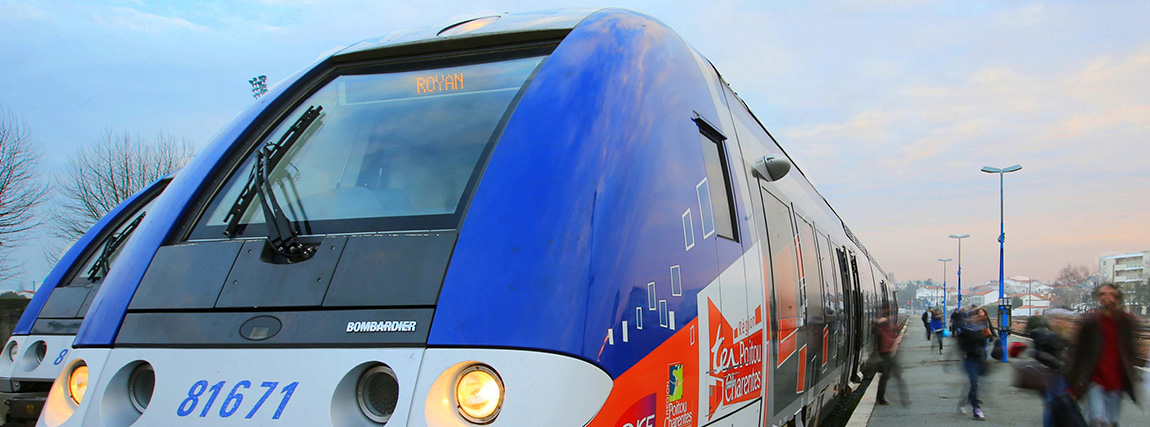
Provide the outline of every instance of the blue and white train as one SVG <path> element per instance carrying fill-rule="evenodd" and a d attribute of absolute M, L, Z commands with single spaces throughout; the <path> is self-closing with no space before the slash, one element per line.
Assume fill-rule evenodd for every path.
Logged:
<path fill-rule="evenodd" d="M 606 9 L 499 15 L 363 41 L 320 61 L 266 95 L 226 126 L 174 179 L 121 254 L 121 264 L 108 275 L 49 394 L 41 426 L 210 425 L 458 426 L 521 425 L 663 426 L 816 424 L 852 383 L 871 348 L 867 326 L 892 300 L 885 273 L 710 63 L 659 21 L 633 11 Z"/>
<path fill-rule="evenodd" d="M 163 190 L 171 178 L 165 178 L 150 184 L 112 209 L 98 221 L 63 255 L 32 298 L 0 355 L 0 396 L 9 405 L 3 424 L 34 423 L 39 416 L 51 384 L 61 372 L 81 323 L 108 272 L 114 267 L 119 253 L 147 212 L 149 205 Z"/>

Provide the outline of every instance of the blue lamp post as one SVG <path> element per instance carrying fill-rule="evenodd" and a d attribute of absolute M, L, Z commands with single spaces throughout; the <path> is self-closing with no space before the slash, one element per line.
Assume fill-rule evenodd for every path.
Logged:
<path fill-rule="evenodd" d="M 1000 234 L 998 240 L 1000 244 L 999 289 L 1000 313 L 1000 338 L 1002 347 L 1006 349 L 1009 328 L 1008 321 L 1008 314 L 1002 302 L 1004 299 L 1004 243 L 1005 239 L 1004 226 L 1004 215 L 1003 174 L 1013 172 L 1023 169 L 1021 166 L 1016 164 L 1005 168 L 997 168 L 986 166 L 982 167 L 981 171 L 988 173 L 997 173 L 1000 177 Z M 1004 350 L 1002 360 L 1004 363 L 1008 361 L 1007 352 Z"/>
<path fill-rule="evenodd" d="M 946 329 L 946 324 L 949 317 L 949 313 L 947 307 L 947 302 L 946 271 L 946 263 L 952 260 L 950 259 L 941 259 L 941 258 L 937 260 L 943 262 L 944 266 L 943 285 L 943 304 L 944 308 L 943 313 L 943 317 L 944 329 Z"/>
<path fill-rule="evenodd" d="M 958 268 L 957 266 L 958 274 L 958 287 L 957 306 L 960 310 L 962 306 L 961 297 L 961 239 L 970 237 L 969 234 L 959 235 L 955 235 L 953 234 L 948 237 L 958 239 L 959 244 L 958 249 Z"/>

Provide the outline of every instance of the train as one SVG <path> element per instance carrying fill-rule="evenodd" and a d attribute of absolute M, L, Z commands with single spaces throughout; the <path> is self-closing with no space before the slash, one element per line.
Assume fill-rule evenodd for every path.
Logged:
<path fill-rule="evenodd" d="M 22 314 L 0 356 L 0 393 L 9 408 L 4 418 L 4 425 L 31 424 L 38 419 L 50 386 L 60 373 L 76 333 L 108 273 L 115 265 L 120 251 L 133 234 L 152 203 L 170 181 L 169 176 L 149 184 L 114 207 L 91 226 L 61 257 L 35 294 Z"/>
<path fill-rule="evenodd" d="M 174 178 L 144 218 L 96 295 L 48 396 L 39 426 L 209 425 L 460 426 L 491 425 L 577 425 L 627 427 L 729 425 L 816 425 L 856 383 L 875 346 L 868 325 L 894 306 L 888 275 L 709 61 L 656 18 L 624 9 L 566 9 L 482 17 L 442 27 L 399 31 L 346 47 L 285 80 L 232 119 Z"/>

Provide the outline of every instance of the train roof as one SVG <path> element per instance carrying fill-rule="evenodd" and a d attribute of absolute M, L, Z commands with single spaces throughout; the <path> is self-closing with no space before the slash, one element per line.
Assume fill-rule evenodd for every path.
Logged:
<path fill-rule="evenodd" d="M 337 62 L 348 62 L 384 56 L 401 56 L 415 54 L 423 54 L 509 44 L 562 39 L 589 15 L 609 9 L 593 8 L 566 8 L 551 10 L 481 16 L 456 22 L 419 28 L 397 30 L 383 36 L 366 39 L 346 48 L 331 56 Z M 813 192 L 840 222 L 849 240 L 862 251 L 868 259 L 874 260 L 868 250 L 854 235 L 834 208 L 807 178 L 784 148 L 776 141 L 779 148 L 788 157 L 805 182 L 808 190 Z M 707 61 L 718 74 L 723 83 L 730 87 L 714 65 Z M 749 106 L 736 94 L 738 101 L 750 112 Z M 750 113 L 765 131 L 767 127 L 751 112 Z M 464 28 L 472 23 L 477 26 L 472 29 Z"/>
<path fill-rule="evenodd" d="M 543 11 L 489 15 L 447 24 L 411 29 L 398 30 L 384 36 L 367 39 L 354 44 L 332 56 L 338 61 L 355 60 L 366 57 L 395 56 L 417 53 L 421 54 L 489 45 L 497 45 L 546 39 L 561 39 L 585 18 L 602 9 L 585 9 L 570 8 Z"/>

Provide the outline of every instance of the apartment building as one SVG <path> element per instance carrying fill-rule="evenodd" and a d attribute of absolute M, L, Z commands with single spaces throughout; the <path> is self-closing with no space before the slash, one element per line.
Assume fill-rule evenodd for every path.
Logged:
<path fill-rule="evenodd" d="M 1150 270 L 1150 251 L 1142 251 L 1111 256 L 1099 257 L 1099 273 L 1101 282 L 1112 282 L 1120 285 L 1130 283 L 1141 282 L 1147 278 L 1146 270 Z"/>

